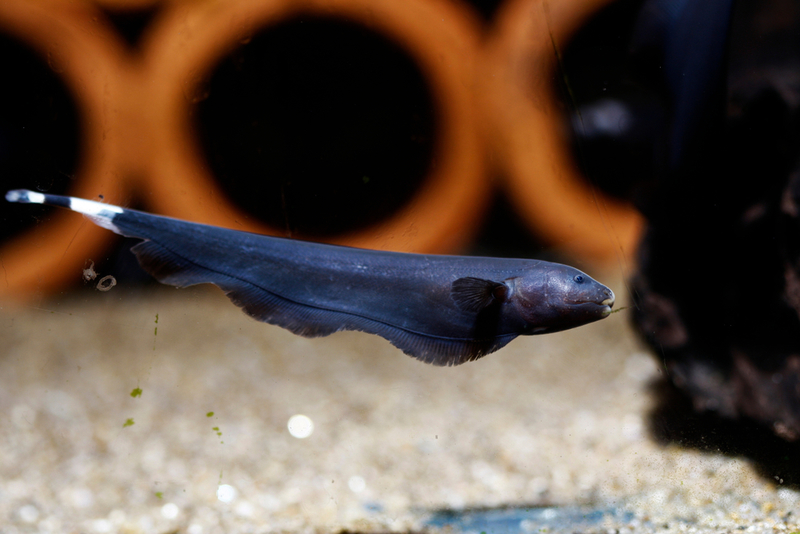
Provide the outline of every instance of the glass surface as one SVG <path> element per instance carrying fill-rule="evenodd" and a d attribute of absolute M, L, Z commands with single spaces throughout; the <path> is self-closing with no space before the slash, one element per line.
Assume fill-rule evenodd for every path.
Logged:
<path fill-rule="evenodd" d="M 544 335 L 521 335 L 496 352 L 462 365 L 441 368 L 409 357 L 382 337 L 355 330 L 307 338 L 247 316 L 217 288 L 207 284 L 178 289 L 155 282 L 129 250 L 140 241 L 95 228 L 90 218 L 36 205 L 0 202 L 0 516 L 3 532 L 419 532 L 444 533 L 800 531 L 797 426 L 800 389 L 797 137 L 798 8 L 785 2 L 736 2 L 729 25 L 712 17 L 726 3 L 535 1 L 369 3 L 363 0 L 288 3 L 113 1 L 52 7 L 51 13 L 22 0 L 0 5 L 0 182 L 4 189 L 85 196 L 103 204 L 112 193 L 124 209 L 152 210 L 152 176 L 174 176 L 176 198 L 195 186 L 205 194 L 186 218 L 223 211 L 234 228 L 253 218 L 287 236 L 332 240 L 363 232 L 379 244 L 411 241 L 422 228 L 450 217 L 444 204 L 414 203 L 451 186 L 454 198 L 474 183 L 431 179 L 451 156 L 456 139 L 473 140 L 486 190 L 469 189 L 475 208 L 444 229 L 465 246 L 434 252 L 570 263 L 608 286 L 617 294 L 613 313 L 591 324 Z M 375 267 L 332 254 L 326 273 L 298 267 L 292 285 L 314 296 L 328 275 L 352 313 L 367 314 L 367 304 L 346 299 L 370 283 L 380 297 L 369 306 L 437 324 L 455 278 L 485 280 L 475 299 L 485 308 L 523 290 L 498 269 L 463 277 L 454 259 L 440 284 L 420 299 L 406 262 L 389 256 L 385 278 L 336 278 Z M 569 182 L 594 218 L 565 207 L 556 226 L 539 221 L 511 180 L 532 168 L 538 201 L 556 203 L 555 188 Z M 162 97 L 184 103 L 179 160 L 213 179 L 193 182 L 157 157 L 167 106 Z M 174 58 L 209 58 L 190 78 L 161 94 L 154 48 L 164 32 L 177 37 Z M 205 241 L 182 263 L 190 269 L 211 258 L 227 278 L 241 281 L 256 262 L 251 248 L 221 259 Z M 611 211 L 645 221 L 640 249 L 630 246 Z M 471 119 L 458 122 L 442 103 L 443 86 L 464 97 Z M 410 211 L 414 224 L 385 236 L 387 222 Z M 432 57 L 413 51 L 420 38 L 452 53 Z M 107 66 L 84 61 L 93 46 L 110 52 Z M 592 229 L 610 244 L 587 247 L 578 238 Z M 191 240 L 188 232 L 173 237 L 162 258 Z M 267 294 L 249 313 L 270 318 Z M 521 307 L 552 301 L 553 294 L 540 291 Z M 551 159 L 526 158 L 542 146 L 552 147 Z M 511 133 L 521 117 L 539 117 L 522 131 Z M 102 91 L 89 73 L 110 72 Z M 318 311 L 309 306 L 297 315 L 310 323 Z M 238 38 L 221 38 L 234 25 Z"/>

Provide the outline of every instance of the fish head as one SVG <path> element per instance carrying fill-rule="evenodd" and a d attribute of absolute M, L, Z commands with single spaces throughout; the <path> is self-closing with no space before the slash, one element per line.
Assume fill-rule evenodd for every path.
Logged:
<path fill-rule="evenodd" d="M 584 273 L 572 267 L 559 264 L 548 264 L 545 268 L 534 270 L 528 274 L 513 279 L 513 294 L 511 300 L 520 317 L 525 323 L 526 333 L 533 334 L 559 331 L 589 323 L 607 317 L 611 312 L 615 299 L 613 291 Z"/>

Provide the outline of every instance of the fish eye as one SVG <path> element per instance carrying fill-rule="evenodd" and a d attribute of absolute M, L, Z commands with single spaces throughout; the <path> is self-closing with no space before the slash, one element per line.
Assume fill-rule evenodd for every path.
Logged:
<path fill-rule="evenodd" d="M 574 281 L 579 284 L 583 283 L 584 281 L 584 276 L 579 274 L 574 276 Z"/>

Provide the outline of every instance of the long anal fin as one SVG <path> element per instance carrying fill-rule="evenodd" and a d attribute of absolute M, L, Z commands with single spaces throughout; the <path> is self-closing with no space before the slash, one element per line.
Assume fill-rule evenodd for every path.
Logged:
<path fill-rule="evenodd" d="M 463 339 L 429 335 L 411 331 L 355 314 L 310 306 L 287 299 L 263 287 L 257 281 L 247 280 L 226 274 L 210 266 L 200 265 L 153 241 L 145 241 L 132 248 L 143 268 L 162 283 L 182 287 L 203 283 L 211 283 L 220 287 L 233 302 L 249 315 L 257 320 L 285 328 L 296 334 L 308 337 L 326 336 L 337 331 L 354 330 L 375 334 L 385 338 L 405 353 L 427 363 L 439 366 L 452 366 L 475 360 L 499 349 L 515 338 L 515 334 L 491 337 L 486 339 Z"/>

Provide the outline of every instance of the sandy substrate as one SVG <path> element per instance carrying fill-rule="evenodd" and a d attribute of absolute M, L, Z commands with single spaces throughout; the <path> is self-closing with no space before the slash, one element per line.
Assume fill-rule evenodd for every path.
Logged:
<path fill-rule="evenodd" d="M 647 386 L 661 371 L 630 331 L 625 311 L 593 325 L 563 333 L 517 340 L 494 356 L 455 368 L 435 368 L 406 357 L 379 337 L 350 332 L 311 340 L 248 319 L 215 289 L 163 290 L 135 295 L 118 286 L 107 293 L 81 293 L 35 306 L 0 310 L 0 431 L 0 523 L 2 532 L 186 532 L 191 534 L 241 532 L 414 531 L 425 528 L 431 513 L 443 509 L 578 504 L 626 510 L 626 520 L 596 525 L 595 529 L 650 532 L 794 531 L 800 529 L 800 493 L 756 474 L 745 460 L 655 444 L 649 436 L 646 417 L 652 401 Z M 293 437 L 286 424 L 297 413 L 313 421 L 313 433 L 305 439 Z"/>

